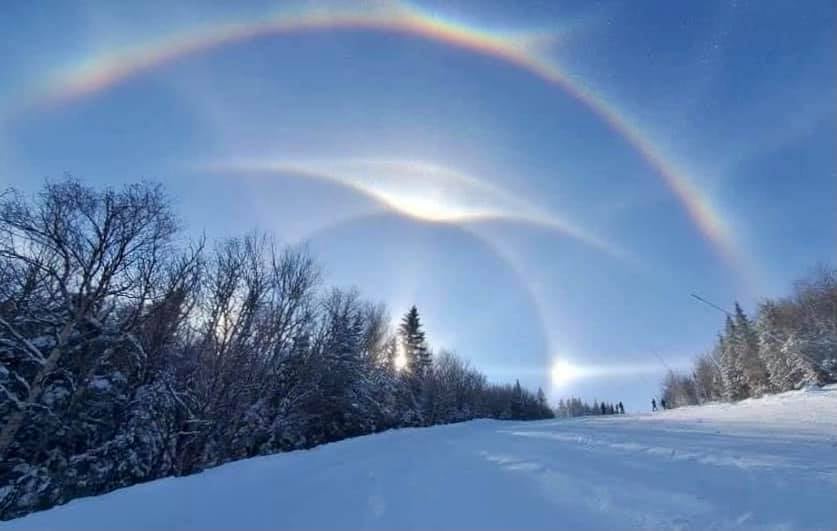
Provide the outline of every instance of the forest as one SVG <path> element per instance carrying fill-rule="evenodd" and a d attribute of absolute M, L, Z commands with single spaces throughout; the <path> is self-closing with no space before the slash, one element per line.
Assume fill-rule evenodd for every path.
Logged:
<path fill-rule="evenodd" d="M 837 270 L 820 265 L 815 271 L 796 283 L 791 294 L 785 298 L 764 300 L 759 304 L 754 319 L 747 316 L 738 303 L 727 314 L 724 326 L 711 350 L 697 358 L 690 372 L 669 371 L 663 382 L 661 396 L 669 407 L 695 405 L 713 401 L 736 401 L 776 393 L 837 382 Z"/>
<path fill-rule="evenodd" d="M 0 519 L 8 519 L 83 497 L 162 477 L 187 475 L 237 459 L 298 449 L 393 428 L 458 422 L 479 417 L 506 419 L 552 418 L 544 391 L 528 392 L 517 383 L 499 386 L 451 352 L 431 349 L 417 309 L 412 306 L 395 327 L 385 306 L 365 300 L 356 290 L 327 287 L 318 267 L 304 248 L 282 247 L 270 235 L 256 232 L 213 243 L 187 238 L 163 187 L 145 182 L 116 189 L 93 189 L 73 178 L 48 183 L 33 197 L 10 189 L 0 194 Z"/>

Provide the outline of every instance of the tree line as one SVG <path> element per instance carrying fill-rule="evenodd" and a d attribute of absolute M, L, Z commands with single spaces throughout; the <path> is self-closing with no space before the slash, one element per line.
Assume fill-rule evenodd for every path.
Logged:
<path fill-rule="evenodd" d="M 144 183 L 99 191 L 70 178 L 47 185 L 33 198 L 12 189 L 0 194 L 0 519 L 8 519 L 71 500 L 170 475 L 185 475 L 240 458 L 304 448 L 392 428 L 457 422 L 474 418 L 531 419 L 553 417 L 542 389 L 535 394 L 515 385 L 495 385 L 453 353 L 430 349 L 417 308 L 411 308 L 393 331 L 386 307 L 364 300 L 356 290 L 325 287 L 317 266 L 304 249 L 278 246 L 271 237 L 256 232 L 214 243 L 186 238 L 163 188 Z"/>
<path fill-rule="evenodd" d="M 586 416 L 624 414 L 625 412 L 624 406 L 621 401 L 617 403 L 601 402 L 596 400 L 591 404 L 577 397 L 573 397 L 568 399 L 560 399 L 555 410 L 555 416 L 562 418 L 568 418 Z"/>
<path fill-rule="evenodd" d="M 815 272 L 796 283 L 791 295 L 777 299 L 766 299 L 758 306 L 755 317 L 751 319 L 736 302 L 732 313 L 727 315 L 724 327 L 711 350 L 696 359 L 692 371 L 687 373 L 669 371 L 662 384 L 662 397 L 670 407 L 699 404 L 712 401 L 733 401 L 812 386 L 837 382 L 837 269 L 822 267 Z"/>

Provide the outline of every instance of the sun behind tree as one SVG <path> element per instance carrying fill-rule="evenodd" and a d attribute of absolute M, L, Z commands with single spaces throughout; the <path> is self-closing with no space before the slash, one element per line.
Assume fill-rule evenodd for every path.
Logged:
<path fill-rule="evenodd" d="M 428 374 L 432 366 L 432 356 L 426 342 L 424 331 L 423 332 L 417 307 L 413 305 L 402 319 L 399 329 L 404 356 L 406 361 L 405 368 L 407 372 L 418 377 L 423 377 Z"/>

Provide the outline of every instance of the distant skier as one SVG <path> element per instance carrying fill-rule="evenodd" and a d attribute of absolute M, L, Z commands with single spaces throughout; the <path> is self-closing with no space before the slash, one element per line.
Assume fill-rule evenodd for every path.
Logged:
<path fill-rule="evenodd" d="M 657 407 L 656 400 L 652 398 L 652 411 L 657 411 Z"/>
<path fill-rule="evenodd" d="M 623 403 L 620 401 L 617 406 L 620 414 L 625 414 L 625 411 Z"/>
<path fill-rule="evenodd" d="M 661 399 L 661 406 L 664 411 L 666 408 L 666 403 L 664 399 Z"/>

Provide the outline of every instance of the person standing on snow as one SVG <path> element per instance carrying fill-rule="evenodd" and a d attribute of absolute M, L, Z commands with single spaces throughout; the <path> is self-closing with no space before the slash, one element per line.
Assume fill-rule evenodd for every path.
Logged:
<path fill-rule="evenodd" d="M 617 406 L 618 409 L 620 414 L 625 414 L 625 411 L 623 403 L 620 401 Z"/>
<path fill-rule="evenodd" d="M 656 401 L 653 397 L 652 399 L 652 411 L 657 411 L 657 406 Z"/>

